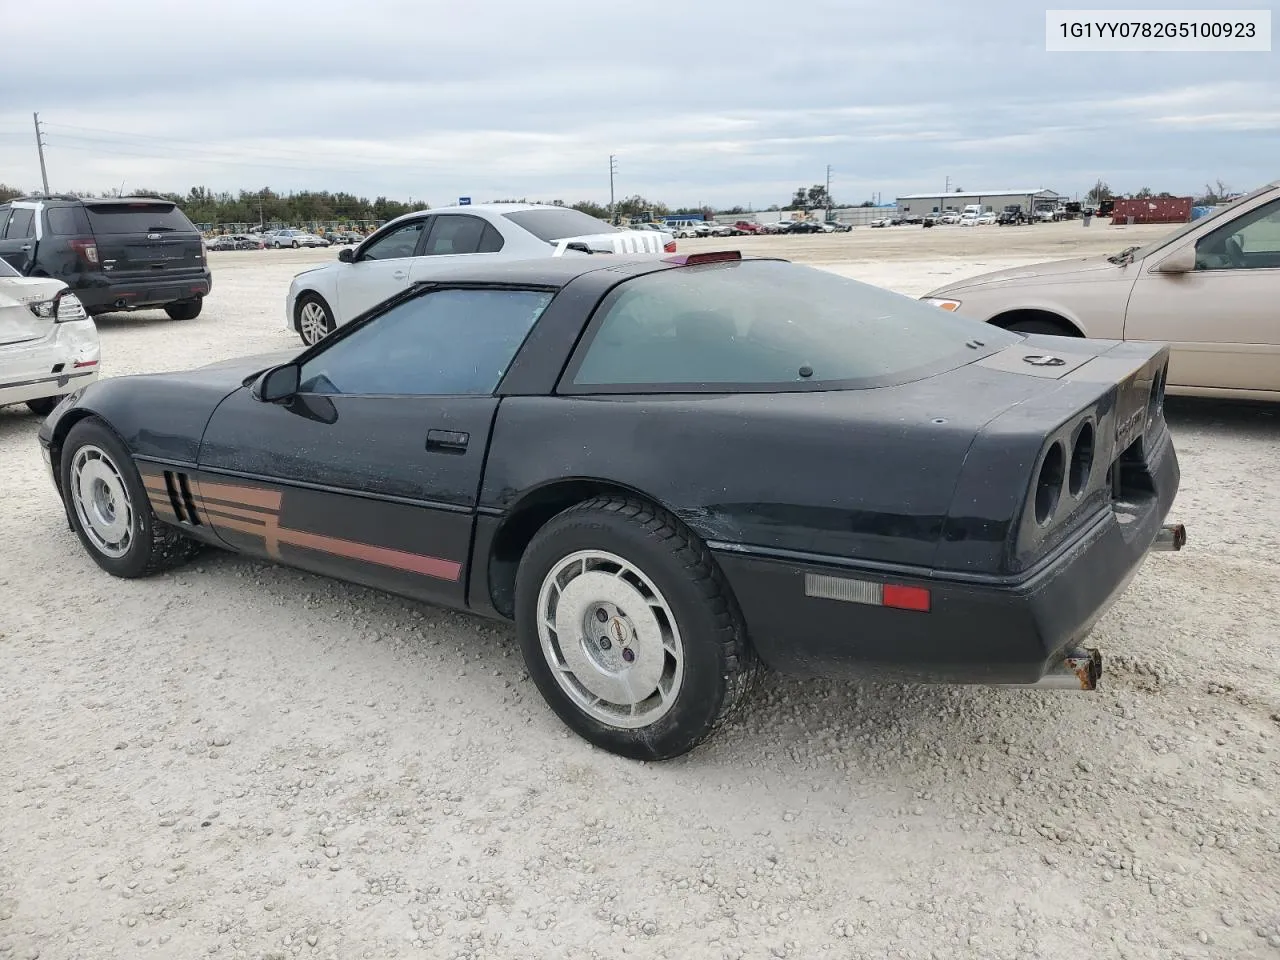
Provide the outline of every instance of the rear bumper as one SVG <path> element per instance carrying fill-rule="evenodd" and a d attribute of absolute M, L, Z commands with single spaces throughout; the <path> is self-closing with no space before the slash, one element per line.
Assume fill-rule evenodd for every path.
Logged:
<path fill-rule="evenodd" d="M 0 349 L 0 406 L 63 395 L 98 379 L 100 346 L 96 328 L 91 319 L 58 324 L 47 338 L 27 344 L 10 345 Z"/>
<path fill-rule="evenodd" d="M 82 274 L 74 279 L 67 279 L 78 297 L 91 312 L 103 312 L 107 310 L 127 310 L 162 306 L 166 304 L 206 296 L 211 292 L 212 282 L 211 273 L 207 270 L 201 273 L 187 273 L 180 276 L 150 277 L 140 276 L 118 278 L 105 274 Z"/>
<path fill-rule="evenodd" d="M 990 684 L 1032 684 L 1060 664 L 1063 653 L 1079 645 L 1133 579 L 1157 538 L 1178 489 L 1181 474 L 1167 430 L 1147 458 L 1157 491 L 1145 504 L 1111 506 L 1091 519 L 1070 541 L 1025 574 L 1014 577 L 968 576 L 921 570 L 887 570 L 831 557 L 765 555 L 760 551 L 713 543 L 712 549 L 741 605 L 751 640 L 764 662 L 781 672 L 803 676 L 875 677 L 903 681 Z M 924 587 L 930 592 L 930 610 L 917 611 L 809 596 L 805 586 L 810 575 Z"/>

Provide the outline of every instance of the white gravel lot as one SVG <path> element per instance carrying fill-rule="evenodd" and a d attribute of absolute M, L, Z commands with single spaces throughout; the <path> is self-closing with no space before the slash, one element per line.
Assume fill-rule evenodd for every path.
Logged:
<path fill-rule="evenodd" d="M 504 627 L 281 568 L 210 551 L 186 569 L 150 581 L 115 581 L 95 567 L 66 526 L 36 447 L 37 420 L 18 407 L 0 409 L 0 957 L 13 958 L 692 958 L 1280 958 L 1280 408 L 1172 401 L 1170 414 L 1184 471 L 1175 517 L 1188 523 L 1189 545 L 1181 554 L 1156 554 L 1094 635 L 1108 662 L 1099 694 L 768 680 L 746 717 L 691 755 L 664 765 L 635 764 L 595 750 L 563 729 L 525 677 L 511 630 Z M 176 368 L 297 344 L 281 327 L 282 294 L 298 264 L 333 252 L 214 254 L 215 290 L 198 320 L 178 324 L 157 313 L 100 318 L 106 375 Z M 963 235 L 884 260 L 864 231 L 838 238 L 778 238 L 800 256 L 917 295 L 949 274 L 1044 258 L 1014 249 L 978 258 Z M 1095 230 L 1089 241 L 1105 249 L 1130 242 Z"/>

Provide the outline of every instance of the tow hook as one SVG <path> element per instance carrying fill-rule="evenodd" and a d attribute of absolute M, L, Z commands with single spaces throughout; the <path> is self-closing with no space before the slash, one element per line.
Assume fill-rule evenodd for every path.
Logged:
<path fill-rule="evenodd" d="M 1185 525 L 1180 524 L 1170 524 L 1162 526 L 1153 543 L 1151 549 L 1163 551 L 1180 551 L 1186 543 Z"/>
<path fill-rule="evenodd" d="M 1066 650 L 1060 660 L 1054 665 L 1037 681 L 1030 686 L 1045 688 L 1088 691 L 1095 691 L 1102 672 L 1102 658 L 1099 650 L 1092 647 Z"/>

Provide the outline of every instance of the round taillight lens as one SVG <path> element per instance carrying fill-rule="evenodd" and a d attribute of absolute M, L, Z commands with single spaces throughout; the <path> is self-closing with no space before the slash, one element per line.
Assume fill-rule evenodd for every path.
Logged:
<path fill-rule="evenodd" d="M 1080 496 L 1088 484 L 1094 460 L 1094 428 L 1091 422 L 1087 421 L 1080 426 L 1073 444 L 1068 473 L 1068 488 L 1073 497 Z"/>
<path fill-rule="evenodd" d="M 1040 524 L 1046 524 L 1052 517 L 1056 509 L 1062 492 L 1066 462 L 1066 456 L 1063 444 L 1059 441 L 1055 441 L 1046 454 L 1039 471 L 1036 483 L 1034 505 L 1036 521 Z"/>

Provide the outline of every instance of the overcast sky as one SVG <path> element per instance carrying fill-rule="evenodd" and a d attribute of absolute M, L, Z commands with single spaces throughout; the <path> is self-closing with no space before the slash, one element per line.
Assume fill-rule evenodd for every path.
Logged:
<path fill-rule="evenodd" d="M 914 0 L 892 3 L 843 0 L 689 0 L 682 2 L 350 0 L 62 1 L 52 33 L 45 3 L 4 3 L 0 42 L 0 181 L 32 190 L 40 185 L 31 112 L 38 110 L 46 126 L 49 183 L 52 190 L 157 189 L 331 189 L 445 205 L 466 194 L 476 199 L 609 200 L 608 156 L 616 153 L 618 197 L 637 193 L 672 205 L 784 203 L 796 186 L 822 182 L 831 163 L 833 197 L 848 202 L 942 188 L 1046 187 L 1068 194 L 1086 190 L 1099 175 L 1117 190 L 1197 191 L 1210 178 L 1243 190 L 1280 177 L 1280 54 L 1073 54 L 1044 52 L 1044 5 L 1018 0 Z M 1199 9 L 1264 5 L 1197 1 Z"/>

